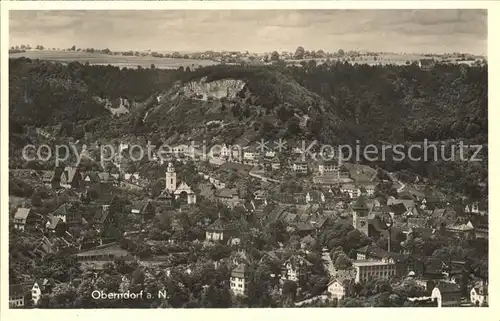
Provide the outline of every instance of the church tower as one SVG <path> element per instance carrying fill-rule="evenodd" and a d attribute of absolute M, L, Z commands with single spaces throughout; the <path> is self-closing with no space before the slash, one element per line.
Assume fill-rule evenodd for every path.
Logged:
<path fill-rule="evenodd" d="M 166 173 L 166 190 L 171 193 L 173 193 L 176 189 L 177 183 L 176 178 L 176 174 L 175 169 L 172 163 L 173 162 L 169 162 Z"/>
<path fill-rule="evenodd" d="M 353 224 L 354 228 L 365 234 L 367 236 L 369 236 L 368 225 L 368 216 L 369 210 L 365 202 L 365 196 L 361 195 L 354 203 L 351 207 L 353 220 Z"/>

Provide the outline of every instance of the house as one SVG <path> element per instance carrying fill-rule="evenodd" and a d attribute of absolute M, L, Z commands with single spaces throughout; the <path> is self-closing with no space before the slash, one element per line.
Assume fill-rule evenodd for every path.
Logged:
<path fill-rule="evenodd" d="M 409 209 L 415 208 L 415 201 L 410 199 L 396 199 L 395 197 L 391 196 L 390 196 L 387 201 L 387 206 L 391 206 L 401 204 L 403 204 L 406 210 L 411 210 Z"/>
<path fill-rule="evenodd" d="M 79 187 L 82 180 L 81 174 L 79 169 L 75 167 L 74 167 L 69 166 L 65 167 L 60 176 L 59 183 L 60 186 L 64 188 L 77 188 Z"/>
<path fill-rule="evenodd" d="M 219 190 L 216 192 L 216 196 L 219 201 L 223 203 L 227 206 L 231 208 L 233 208 L 237 206 L 241 201 L 238 190 L 234 188 L 230 189 L 229 188 L 226 188 Z"/>
<path fill-rule="evenodd" d="M 270 158 L 275 158 L 276 156 L 276 152 L 274 150 L 270 149 L 266 151 L 264 155 L 265 157 Z"/>
<path fill-rule="evenodd" d="M 489 227 L 488 220 L 488 216 L 474 216 L 468 221 L 467 225 L 474 227 L 475 233 L 475 237 L 478 238 L 488 238 L 488 234 Z"/>
<path fill-rule="evenodd" d="M 137 173 L 125 173 L 124 176 L 125 181 L 136 182 L 140 179 L 140 175 Z"/>
<path fill-rule="evenodd" d="M 453 224 L 446 226 L 446 232 L 454 236 L 470 239 L 471 238 L 475 235 L 474 231 L 474 227 L 473 227 L 471 222 L 470 221 L 466 224 Z"/>
<path fill-rule="evenodd" d="M 220 152 L 220 157 L 224 159 L 226 159 L 232 156 L 231 150 L 231 146 L 229 147 L 225 144 L 221 147 Z"/>
<path fill-rule="evenodd" d="M 177 156 L 175 157 L 183 156 L 188 153 L 188 152 L 190 149 L 188 145 L 186 144 L 180 144 L 178 145 L 173 147 L 172 150 L 173 155 Z"/>
<path fill-rule="evenodd" d="M 141 202 L 137 202 L 132 205 L 131 210 L 131 214 L 136 215 L 142 217 L 143 220 L 149 220 L 155 217 L 155 206 L 153 205 L 151 200 L 147 200 L 149 201 Z"/>
<path fill-rule="evenodd" d="M 98 246 L 92 249 L 87 250 L 79 252 L 75 256 L 79 262 L 95 261 L 99 261 L 106 262 L 112 261 L 117 258 L 121 258 L 127 260 L 134 260 L 133 256 L 127 251 L 121 248 L 118 244 L 114 243 L 109 243 L 109 244 Z"/>
<path fill-rule="evenodd" d="M 116 183 L 116 181 L 115 177 L 108 172 L 100 172 L 96 175 L 98 175 L 99 183 L 104 184 L 112 184 Z"/>
<path fill-rule="evenodd" d="M 337 161 L 332 160 L 328 160 L 330 161 L 321 161 L 318 165 L 318 171 L 320 175 L 333 175 L 337 176 L 340 168 Z"/>
<path fill-rule="evenodd" d="M 306 195 L 302 193 L 296 193 L 292 194 L 282 194 L 280 195 L 281 201 L 281 203 L 286 204 L 301 205 L 305 205 L 307 204 L 306 199 Z"/>
<path fill-rule="evenodd" d="M 9 308 L 21 308 L 25 306 L 25 300 L 24 300 L 26 292 L 23 286 L 19 284 L 15 285 L 10 285 L 9 288 Z"/>
<path fill-rule="evenodd" d="M 373 184 L 367 184 L 358 188 L 357 194 L 359 195 L 364 194 L 368 196 L 374 195 L 375 191 L 375 185 Z"/>
<path fill-rule="evenodd" d="M 394 218 L 396 217 L 400 217 L 407 212 L 407 210 L 406 206 L 402 203 L 398 203 L 394 204 L 388 205 L 384 208 L 392 215 L 390 216 Z"/>
<path fill-rule="evenodd" d="M 431 228 L 420 227 L 411 225 L 408 225 L 411 223 L 408 223 L 403 229 L 402 233 L 407 235 L 407 239 L 411 239 L 420 238 L 424 240 L 430 240 L 431 237 L 435 234 L 436 230 Z"/>
<path fill-rule="evenodd" d="M 253 193 L 253 195 L 255 200 L 262 200 L 266 199 L 267 195 L 266 191 L 262 190 L 258 190 Z"/>
<path fill-rule="evenodd" d="M 232 270 L 230 278 L 230 288 L 232 292 L 236 295 L 246 295 L 248 292 L 248 288 L 253 271 L 250 267 L 244 264 L 241 264 Z"/>
<path fill-rule="evenodd" d="M 361 196 L 361 191 L 356 185 L 349 183 L 345 184 L 343 184 L 340 189 L 342 193 L 347 194 L 348 194 L 351 199 L 357 198 L 357 197 Z"/>
<path fill-rule="evenodd" d="M 431 214 L 431 216 L 434 221 L 434 227 L 439 227 L 442 225 L 448 225 L 453 224 L 455 223 L 457 218 L 457 214 L 455 210 L 452 208 L 437 208 L 439 209 L 434 209 Z"/>
<path fill-rule="evenodd" d="M 367 245 L 357 250 L 356 249 L 357 260 L 380 260 L 386 256 L 388 252 L 385 250 L 375 245 Z"/>
<path fill-rule="evenodd" d="M 313 265 L 303 257 L 299 255 L 293 255 L 285 261 L 282 266 L 282 274 L 281 276 L 282 280 L 287 280 L 291 281 L 298 282 L 300 278 L 301 278 L 308 273 L 308 269 Z"/>
<path fill-rule="evenodd" d="M 34 305 L 37 306 L 41 298 L 41 295 L 45 292 L 49 292 L 52 287 L 52 286 L 51 282 L 47 279 L 46 278 L 42 280 L 36 280 L 33 285 L 31 289 L 31 294 L 32 300 Z"/>
<path fill-rule="evenodd" d="M 465 205 L 464 212 L 467 214 L 478 214 L 480 213 L 479 208 L 479 204 L 478 202 L 474 202 L 470 204 Z"/>
<path fill-rule="evenodd" d="M 36 219 L 36 214 L 30 209 L 21 207 L 19 208 L 18 208 L 14 216 L 13 225 L 14 223 L 14 228 L 20 230 L 24 231 L 26 227 L 30 227 L 31 226 L 35 223 Z"/>
<path fill-rule="evenodd" d="M 316 228 L 315 227 L 311 222 L 306 222 L 300 221 L 302 222 L 296 222 L 296 223 L 292 225 L 296 228 L 298 235 L 303 237 L 308 235 L 314 232 Z"/>
<path fill-rule="evenodd" d="M 396 266 L 395 262 L 391 259 L 386 259 L 382 261 L 368 260 L 357 260 L 353 262 L 353 267 L 355 268 L 356 272 L 355 282 L 358 283 L 367 281 L 373 279 L 380 279 L 387 280 L 396 275 Z"/>
<path fill-rule="evenodd" d="M 260 154 L 259 155 L 259 150 L 254 146 L 248 146 L 250 147 L 246 147 L 243 152 L 243 157 L 244 161 L 251 161 L 249 162 L 256 160 Z"/>
<path fill-rule="evenodd" d="M 65 222 L 67 226 L 79 224 L 81 224 L 81 211 L 80 211 L 78 203 L 75 203 L 67 202 L 62 204 L 51 214 L 55 217 L 59 217 L 64 224 Z"/>
<path fill-rule="evenodd" d="M 479 282 L 473 286 L 470 292 L 470 302 L 476 306 L 483 306 L 488 303 L 487 302 L 488 294 L 487 286 L 484 285 L 483 282 Z"/>
<path fill-rule="evenodd" d="M 89 185 L 95 184 L 100 182 L 99 176 L 97 172 L 86 172 L 83 176 L 83 180 L 84 184 L 88 186 Z"/>
<path fill-rule="evenodd" d="M 275 206 L 269 214 L 268 213 L 267 220 L 269 222 L 274 222 L 280 220 L 284 218 L 286 214 L 286 207 L 281 205 L 276 205 L 278 206 Z"/>
<path fill-rule="evenodd" d="M 298 159 L 293 162 L 292 161 L 292 166 L 291 166 L 293 171 L 299 173 L 307 173 L 308 169 L 308 164 L 306 161 Z"/>
<path fill-rule="evenodd" d="M 432 291 L 431 298 L 437 301 L 438 307 L 459 307 L 461 303 L 461 291 L 459 286 L 455 283 L 451 282 L 447 282 L 441 281 L 436 285 Z"/>
<path fill-rule="evenodd" d="M 55 171 L 42 171 L 41 176 L 42 183 L 48 187 L 54 187 L 54 184 L 56 180 Z"/>
<path fill-rule="evenodd" d="M 206 228 L 206 240 L 209 241 L 226 241 L 232 236 L 234 231 L 229 224 L 228 224 L 221 219 L 219 214 L 219 218 L 211 224 Z"/>
<path fill-rule="evenodd" d="M 49 215 L 48 218 L 47 222 L 45 226 L 49 234 L 53 235 L 62 236 L 66 230 L 64 222 L 62 221 L 60 217 L 52 216 L 54 215 Z"/>
<path fill-rule="evenodd" d="M 341 280 L 333 279 L 328 283 L 327 287 L 327 291 L 333 298 L 337 298 L 337 300 L 341 300 L 342 299 L 346 296 L 347 288 L 347 284 L 346 280 L 343 282 L 339 281 Z"/>
<path fill-rule="evenodd" d="M 320 204 L 325 202 L 325 196 L 322 191 L 317 190 L 308 191 L 305 197 L 306 199 L 306 203 L 310 204 L 311 203 Z"/>
<path fill-rule="evenodd" d="M 271 166 L 271 170 L 279 170 L 281 167 L 281 160 L 276 156 L 274 156 L 270 161 Z"/>

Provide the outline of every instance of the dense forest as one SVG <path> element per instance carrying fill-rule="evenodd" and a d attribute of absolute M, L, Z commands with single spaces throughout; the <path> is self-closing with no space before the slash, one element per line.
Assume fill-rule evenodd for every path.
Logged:
<path fill-rule="evenodd" d="M 467 143 L 487 145 L 488 122 L 487 83 L 487 67 L 471 67 L 464 65 L 438 64 L 431 70 L 422 70 L 415 64 L 400 66 L 371 66 L 336 62 L 317 65 L 314 61 L 303 62 L 301 66 L 286 66 L 280 63 L 268 66 L 219 65 L 195 69 L 160 70 L 155 68 L 122 69 L 111 66 L 96 66 L 75 62 L 64 64 L 19 58 L 10 60 L 10 114 L 11 144 L 26 143 L 26 127 L 42 127 L 60 125 L 59 135 L 80 139 L 87 132 L 110 139 L 127 135 L 143 136 L 157 141 L 179 134 L 196 137 L 196 131 L 206 120 L 223 119 L 231 125 L 212 133 L 203 132 L 203 139 L 215 140 L 236 140 L 240 135 L 256 140 L 263 136 L 270 140 L 280 137 L 316 139 L 328 144 L 352 143 L 359 139 L 363 144 L 384 142 L 397 143 L 420 142 L 425 139 L 449 144 L 453 141 L 463 140 Z M 380 164 L 392 171 L 408 170 L 449 184 L 451 188 L 481 198 L 487 190 L 487 150 L 483 147 L 482 154 L 486 160 L 480 164 L 436 164 L 404 162 Z M 198 81 L 205 76 L 208 82 L 223 79 L 242 79 L 246 84 L 237 99 L 202 102 L 177 96 L 175 88 L 192 81 Z M 109 111 L 96 101 L 95 96 L 113 101 L 125 97 L 133 103 L 129 114 L 114 119 Z M 299 126 L 298 116 L 308 115 L 309 120 L 306 126 Z M 155 98 L 160 93 L 169 98 L 159 103 Z M 153 115 L 144 121 L 147 111 Z"/>

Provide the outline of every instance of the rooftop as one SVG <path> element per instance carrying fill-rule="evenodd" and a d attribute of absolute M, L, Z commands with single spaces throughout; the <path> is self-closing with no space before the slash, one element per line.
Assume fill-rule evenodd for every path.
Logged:
<path fill-rule="evenodd" d="M 363 266 L 379 266 L 388 265 L 392 265 L 395 263 L 390 263 L 382 261 L 361 260 L 356 260 L 352 262 L 353 266 L 356 266 L 360 267 Z"/>
<path fill-rule="evenodd" d="M 23 207 L 19 208 L 18 208 L 15 214 L 14 218 L 17 219 L 22 220 L 26 220 L 28 216 L 29 215 L 31 210 L 27 208 L 21 208 Z"/>
<path fill-rule="evenodd" d="M 118 244 L 114 243 L 110 243 L 105 245 L 99 246 L 95 248 L 81 252 L 76 254 L 77 257 L 92 256 L 105 255 L 124 256 L 129 255 L 129 252 L 121 248 Z"/>

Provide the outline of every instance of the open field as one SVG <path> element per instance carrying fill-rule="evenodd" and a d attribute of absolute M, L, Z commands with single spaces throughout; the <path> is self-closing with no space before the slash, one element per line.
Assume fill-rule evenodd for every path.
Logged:
<path fill-rule="evenodd" d="M 194 67 L 204 66 L 216 64 L 216 62 L 208 60 L 183 59 L 165 58 L 153 57 L 149 56 L 145 57 L 113 55 L 102 54 L 100 53 L 76 52 L 54 51 L 46 50 L 42 51 L 35 50 L 19 53 L 13 53 L 9 54 L 9 58 L 17 58 L 24 57 L 34 59 L 57 61 L 64 63 L 75 61 L 97 65 L 111 65 L 119 67 L 136 68 L 140 66 L 148 69 L 153 63 L 157 69 L 172 69 L 179 68 L 180 66 L 193 68 Z"/>

